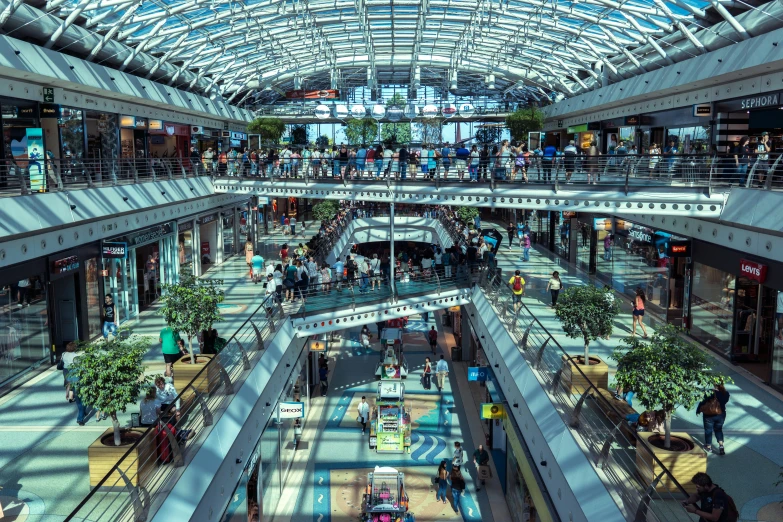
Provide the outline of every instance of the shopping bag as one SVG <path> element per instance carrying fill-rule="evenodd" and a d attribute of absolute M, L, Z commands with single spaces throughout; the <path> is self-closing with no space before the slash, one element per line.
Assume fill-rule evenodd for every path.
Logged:
<path fill-rule="evenodd" d="M 478 467 L 478 471 L 479 479 L 482 480 L 486 480 L 490 479 L 492 475 L 490 466 L 488 465 L 481 465 Z"/>

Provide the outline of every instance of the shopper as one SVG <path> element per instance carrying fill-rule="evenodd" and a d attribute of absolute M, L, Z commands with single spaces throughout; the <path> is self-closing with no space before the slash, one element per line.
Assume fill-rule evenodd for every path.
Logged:
<path fill-rule="evenodd" d="M 105 340 L 107 340 L 110 333 L 116 337 L 118 330 L 118 321 L 116 312 L 116 308 L 111 295 L 106 293 L 103 308 L 103 318 L 102 333 Z"/>
<path fill-rule="evenodd" d="M 338 291 L 342 291 L 342 282 L 344 275 L 345 265 L 343 261 L 338 257 L 335 263 L 332 267 L 335 271 L 334 275 L 334 279 L 336 283 L 336 287 Z"/>
<path fill-rule="evenodd" d="M 362 395 L 361 401 L 358 406 L 358 418 L 359 422 L 362 426 L 362 434 L 364 434 L 366 430 L 366 426 L 369 419 L 370 410 L 369 405 L 366 401 L 366 397 Z"/>
<path fill-rule="evenodd" d="M 253 275 L 252 266 L 252 262 L 254 247 L 250 237 L 248 237 L 244 248 L 245 256 L 249 271 L 251 279 Z"/>
<path fill-rule="evenodd" d="M 459 512 L 459 504 L 461 496 L 465 489 L 465 481 L 459 468 L 460 467 L 453 467 L 451 473 L 451 483 L 453 507 L 455 512 Z"/>
<path fill-rule="evenodd" d="M 62 371 L 66 389 L 65 396 L 66 400 L 71 403 L 75 402 L 74 390 L 71 382 L 68 376 L 69 368 L 73 363 L 77 356 L 77 346 L 76 342 L 69 342 L 66 346 L 65 352 L 61 356 L 58 366 Z"/>
<path fill-rule="evenodd" d="M 140 425 L 144 427 L 154 426 L 157 421 L 160 412 L 158 411 L 156 398 L 157 396 L 157 388 L 154 385 L 147 390 L 144 399 L 141 400 L 139 405 L 140 413 Z"/>
<path fill-rule="evenodd" d="M 524 233 L 522 242 L 523 246 L 523 253 L 522 262 L 530 262 L 530 254 L 529 256 L 531 245 L 531 239 L 529 233 Z"/>
<path fill-rule="evenodd" d="M 729 402 L 730 394 L 722 384 L 715 387 L 698 405 L 696 411 L 696 415 L 703 414 L 703 422 L 705 437 L 705 449 L 708 453 L 712 453 L 712 437 L 714 433 L 719 446 L 719 455 L 725 455 L 724 444 L 723 427 L 726 417 L 726 404 Z"/>
<path fill-rule="evenodd" d="M 181 402 L 178 396 L 178 393 L 173 384 L 171 378 L 165 378 L 159 375 L 155 378 L 156 394 L 156 402 L 159 413 L 165 413 L 168 407 L 173 404 L 174 408 L 173 410 L 168 412 L 169 416 L 173 415 L 176 419 L 178 421 L 180 417 L 180 412 Z"/>
<path fill-rule="evenodd" d="M 327 382 L 328 374 L 328 367 L 326 364 L 320 365 L 319 372 L 320 387 L 321 393 L 321 397 L 326 396 L 328 389 L 328 380 Z"/>
<path fill-rule="evenodd" d="M 514 238 L 516 235 L 517 227 L 511 222 L 509 222 L 509 224 L 506 230 L 507 230 L 509 241 L 509 248 L 513 247 Z"/>
<path fill-rule="evenodd" d="M 159 337 L 159 342 L 161 343 L 162 351 L 165 363 L 165 369 L 164 376 L 171 377 L 173 373 L 173 363 L 179 360 L 186 352 L 182 352 L 178 343 L 181 339 L 179 333 L 175 331 L 170 327 L 166 326 L 161 331 Z"/>
<path fill-rule="evenodd" d="M 511 277 L 508 283 L 510 285 L 512 292 L 512 300 L 515 314 L 518 313 L 522 303 L 522 296 L 524 295 L 525 281 L 521 274 L 520 270 L 515 270 L 514 276 Z"/>
<path fill-rule="evenodd" d="M 437 474 L 438 482 L 438 490 L 436 494 L 436 501 L 439 500 L 446 504 L 447 502 L 447 491 L 449 474 L 446 468 L 447 466 L 447 461 L 443 459 L 438 468 Z"/>
<path fill-rule="evenodd" d="M 430 358 L 426 356 L 424 367 L 422 379 L 422 384 L 424 389 L 427 390 L 431 389 L 431 383 L 432 367 Z"/>
<path fill-rule="evenodd" d="M 645 305 L 646 299 L 644 291 L 640 288 L 636 288 L 636 295 L 634 301 L 634 306 L 632 314 L 632 336 L 635 336 L 637 322 L 639 324 L 643 332 L 643 339 L 648 337 L 643 321 L 645 310 Z"/>
<path fill-rule="evenodd" d="M 448 365 L 444 358 L 444 355 L 441 355 L 439 360 L 436 366 L 437 377 L 438 391 L 443 391 L 444 383 L 448 375 Z"/>
<path fill-rule="evenodd" d="M 280 304 L 282 303 L 282 292 L 284 284 L 283 275 L 283 269 L 282 264 L 277 264 L 274 269 L 273 274 L 273 278 L 275 283 L 276 295 L 277 302 Z"/>
<path fill-rule="evenodd" d="M 551 307 L 556 307 L 559 293 L 562 288 L 562 282 L 559 275 L 559 271 L 554 271 L 547 285 L 546 290 L 550 292 L 552 301 Z"/>
<path fill-rule="evenodd" d="M 482 444 L 480 444 L 473 454 L 473 462 L 477 469 L 479 476 L 481 476 L 481 468 L 489 465 L 489 454 L 484 448 Z M 481 478 L 481 485 L 485 485 L 485 480 Z M 480 491 L 480 488 L 476 488 L 476 492 Z"/>
<path fill-rule="evenodd" d="M 381 288 L 381 279 L 380 260 L 377 253 L 374 253 L 369 263 L 369 267 L 368 274 L 370 278 L 371 282 L 371 288 L 374 292 L 377 282 L 378 290 L 382 289 Z"/>
<path fill-rule="evenodd" d="M 436 353 L 438 333 L 435 327 L 436 326 L 432 326 L 430 331 L 428 333 L 428 341 L 432 351 L 433 355 Z"/>
<path fill-rule="evenodd" d="M 371 334 L 367 325 L 364 325 L 360 333 L 360 341 L 362 346 L 369 352 L 371 349 L 370 345 L 371 341 Z"/>
<path fill-rule="evenodd" d="M 456 441 L 454 443 L 454 451 L 452 461 L 452 466 L 458 468 L 462 466 L 464 462 L 464 451 L 462 447 L 460 442 Z"/>
<path fill-rule="evenodd" d="M 721 488 L 713 482 L 710 476 L 703 472 L 699 472 L 694 475 L 691 481 L 696 487 L 696 493 L 690 496 L 687 500 L 682 503 L 688 513 L 695 514 L 700 517 L 698 522 L 716 522 L 737 521 L 740 517 L 734 500 Z M 698 508 L 696 502 L 700 503 Z"/>

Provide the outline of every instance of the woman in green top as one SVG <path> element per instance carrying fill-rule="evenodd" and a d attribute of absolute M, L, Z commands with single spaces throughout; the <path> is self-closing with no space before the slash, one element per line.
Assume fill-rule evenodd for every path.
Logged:
<path fill-rule="evenodd" d="M 161 330 L 159 338 L 159 342 L 161 342 L 165 365 L 165 376 L 172 376 L 172 367 L 173 363 L 179 360 L 186 352 L 181 349 L 178 343 L 181 339 L 178 332 L 174 331 L 171 327 L 166 327 Z"/>

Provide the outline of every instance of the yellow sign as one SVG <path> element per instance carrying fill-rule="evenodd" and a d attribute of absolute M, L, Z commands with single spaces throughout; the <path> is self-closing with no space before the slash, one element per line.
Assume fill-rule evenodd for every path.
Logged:
<path fill-rule="evenodd" d="M 120 126 L 123 127 L 135 127 L 136 125 L 136 119 L 134 116 L 130 116 L 122 115 L 120 119 Z"/>
<path fill-rule="evenodd" d="M 322 340 L 310 340 L 309 343 L 309 348 L 311 352 L 324 352 L 326 349 L 326 341 Z"/>
<path fill-rule="evenodd" d="M 163 121 L 161 120 L 156 120 L 150 119 L 148 122 L 148 129 L 151 130 L 163 130 Z"/>
<path fill-rule="evenodd" d="M 504 412 L 504 408 L 503 404 L 499 403 L 482 403 L 481 408 L 481 419 L 501 419 L 505 416 Z"/>

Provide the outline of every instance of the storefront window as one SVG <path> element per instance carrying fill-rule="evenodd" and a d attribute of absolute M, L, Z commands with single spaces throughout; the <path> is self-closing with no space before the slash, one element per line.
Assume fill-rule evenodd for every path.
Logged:
<path fill-rule="evenodd" d="M 731 345 L 733 312 L 735 296 L 735 276 L 700 263 L 694 263 L 691 304 L 691 335 L 711 348 L 728 357 Z"/>
<path fill-rule="evenodd" d="M 193 249 L 194 245 L 193 228 L 193 221 L 178 223 L 178 230 L 177 251 L 179 267 L 179 274 L 194 274 L 193 269 Z"/>
<path fill-rule="evenodd" d="M 0 109 L 2 116 L 3 142 L 3 158 L 12 162 L 21 167 L 25 167 L 28 154 L 26 132 L 27 128 L 39 128 L 39 122 L 37 112 L 37 105 L 33 102 L 20 102 L 12 104 L 0 103 Z"/>
<path fill-rule="evenodd" d="M 263 492 L 263 503 L 265 512 L 274 512 L 280 499 L 281 493 L 280 472 L 279 470 L 281 459 L 280 436 L 277 423 L 275 418 L 270 418 L 264 431 L 261 436 L 261 489 Z"/>
<path fill-rule="evenodd" d="M 571 221 L 571 213 L 560 213 L 560 220 L 557 231 L 557 239 L 555 249 L 558 254 L 566 259 L 569 259 L 570 247 Z"/>
<path fill-rule="evenodd" d="M 585 223 L 580 221 L 578 224 L 578 231 L 579 235 L 576 244 L 577 251 L 576 255 L 577 261 L 577 265 L 582 269 L 586 271 L 590 271 L 591 246 L 592 227 L 590 223 Z"/>
<path fill-rule="evenodd" d="M 774 340 L 771 377 L 770 381 L 772 385 L 779 388 L 783 386 L 783 291 L 779 291 L 776 296 L 776 300 L 774 328 Z"/>
<path fill-rule="evenodd" d="M 709 127 L 697 126 L 692 127 L 676 128 L 667 130 L 667 135 L 666 146 L 669 142 L 674 141 L 679 154 L 689 154 L 706 153 L 709 148 Z"/>
<path fill-rule="evenodd" d="M 109 169 L 109 163 L 117 159 L 119 155 L 119 148 L 117 115 L 95 111 L 86 111 L 87 151 L 87 156 L 94 169 Z"/>
<path fill-rule="evenodd" d="M 224 260 L 235 254 L 235 248 L 234 217 L 233 210 L 230 214 L 224 215 L 222 219 L 223 227 L 223 244 Z"/>
<path fill-rule="evenodd" d="M 506 465 L 507 472 L 506 483 L 506 499 L 513 522 L 541 522 L 537 513 L 523 475 L 513 449 L 509 446 Z M 522 458 L 526 458 L 523 454 Z"/>
<path fill-rule="evenodd" d="M 26 278 L 2 281 L 0 289 L 0 383 L 49 358 L 49 334 L 47 308 L 47 293 L 43 274 L 32 273 Z"/>
<path fill-rule="evenodd" d="M 88 335 L 89 339 L 94 339 L 101 334 L 101 313 L 103 301 L 100 296 L 98 267 L 99 265 L 98 258 L 94 258 L 85 260 L 85 280 L 87 304 L 88 326 Z"/>
<path fill-rule="evenodd" d="M 60 110 L 60 117 L 58 120 L 58 125 L 60 129 L 63 165 L 64 169 L 70 167 L 69 162 L 76 162 L 81 160 L 84 155 L 84 131 L 83 110 L 63 107 Z"/>

